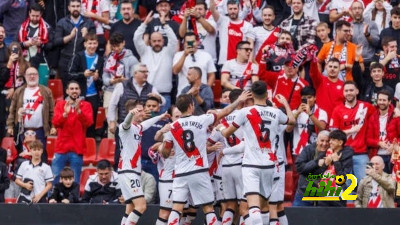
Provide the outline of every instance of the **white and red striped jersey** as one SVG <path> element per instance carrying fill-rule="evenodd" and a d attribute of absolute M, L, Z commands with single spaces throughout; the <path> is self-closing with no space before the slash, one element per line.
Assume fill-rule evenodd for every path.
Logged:
<path fill-rule="evenodd" d="M 176 161 L 175 168 L 175 175 L 180 177 L 189 173 L 207 171 L 209 167 L 207 159 L 206 145 L 207 137 L 208 137 L 207 132 L 208 126 L 214 123 L 216 119 L 216 114 L 206 114 L 199 116 L 192 116 L 182 117 L 171 124 L 171 130 L 167 133 L 165 135 L 164 139 L 166 143 L 166 146 L 174 148 Z"/>
<path fill-rule="evenodd" d="M 224 64 L 228 60 L 236 58 L 236 45 L 241 41 L 246 40 L 250 33 L 252 29 L 252 25 L 250 23 L 243 20 L 236 21 L 234 22 L 229 19 L 229 17 L 220 15 L 218 22 L 216 20 L 219 33 L 220 51 L 219 59 L 218 64 Z"/>
<path fill-rule="evenodd" d="M 231 84 L 244 90 L 250 90 L 252 85 L 252 76 L 256 76 L 258 73 L 258 65 L 255 64 L 250 61 L 244 64 L 239 63 L 235 60 L 237 59 L 233 59 L 224 63 L 224 64 L 221 70 L 221 73 L 228 73 L 229 75 L 229 81 Z"/>
<path fill-rule="evenodd" d="M 270 166 L 276 164 L 277 159 L 275 154 L 279 146 L 279 124 L 286 124 L 289 118 L 279 109 L 267 106 L 254 105 L 256 106 L 247 107 L 240 110 L 231 124 L 238 128 L 242 127 L 242 131 L 246 142 L 243 160 L 243 166 Z"/>
<path fill-rule="evenodd" d="M 160 155 L 159 156 L 159 160 L 158 158 L 157 166 L 159 174 L 159 180 L 165 181 L 169 181 L 173 180 L 174 176 L 175 158 L 175 156 L 170 156 L 167 158 L 166 159 Z"/>
<path fill-rule="evenodd" d="M 120 148 L 121 152 L 118 167 L 118 171 L 130 171 L 135 172 L 141 174 L 141 152 L 142 150 L 141 145 L 142 131 L 143 127 L 139 124 L 132 124 L 129 129 L 124 129 L 122 124 L 119 125 Z"/>

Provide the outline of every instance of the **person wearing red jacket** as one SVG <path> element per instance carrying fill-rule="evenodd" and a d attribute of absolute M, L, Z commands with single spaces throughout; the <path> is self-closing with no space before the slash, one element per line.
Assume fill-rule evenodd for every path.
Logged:
<path fill-rule="evenodd" d="M 396 129 L 389 129 L 390 125 L 394 119 L 393 117 L 394 113 L 394 108 L 391 103 L 392 97 L 391 93 L 386 90 L 380 90 L 377 95 L 377 105 L 376 110 L 371 116 L 368 121 L 367 144 L 368 148 L 370 148 L 369 154 L 370 158 L 376 155 L 381 156 L 384 162 L 384 171 L 389 174 L 391 173 L 390 158 L 391 160 L 390 143 L 389 136 L 397 136 L 395 133 Z"/>
<path fill-rule="evenodd" d="M 58 101 L 55 107 L 54 114 L 52 121 L 53 124 L 57 129 L 58 134 L 55 151 L 54 158 L 52 162 L 52 170 L 55 177 L 54 184 L 58 183 L 60 171 L 66 166 L 67 162 L 73 170 L 75 175 L 75 182 L 79 183 L 82 165 L 83 163 L 83 155 L 86 150 L 86 131 L 89 126 L 93 124 L 93 117 L 92 108 L 89 102 L 79 99 L 81 91 L 78 82 L 74 81 L 70 81 L 67 86 L 66 92 L 68 96 L 66 100 Z"/>

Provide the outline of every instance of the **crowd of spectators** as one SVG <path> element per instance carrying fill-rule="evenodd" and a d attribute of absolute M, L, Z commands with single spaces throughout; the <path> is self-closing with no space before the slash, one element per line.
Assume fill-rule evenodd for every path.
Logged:
<path fill-rule="evenodd" d="M 166 0 L 1 0 L 0 8 L 0 140 L 7 136 L 13 136 L 18 153 L 10 164 L 0 163 L 0 202 L 4 201 L 4 192 L 8 189 L 21 189 L 18 195 L 8 192 L 9 197 L 18 197 L 19 202 L 71 203 L 76 202 L 101 203 L 123 203 L 116 173 L 120 156 L 119 126 L 128 114 L 125 104 L 131 99 L 143 102 L 146 120 L 168 111 L 173 116 L 180 116 L 173 104 L 180 94 L 191 94 L 195 106 L 194 116 L 229 105 L 229 93 L 235 89 L 249 90 L 253 82 L 261 80 L 268 84 L 268 98 L 277 108 L 284 109 L 276 96 L 285 96 L 296 120 L 296 125 L 286 129 L 284 141 L 293 164 L 286 166 L 300 176 L 293 204 L 299 206 L 309 206 L 315 203 L 300 201 L 307 185 L 306 176 L 329 172 L 336 175 L 354 174 L 359 180 L 355 207 L 394 207 L 394 198 L 399 197 L 400 165 L 398 137 L 400 139 L 400 55 L 397 47 L 400 42 L 400 1 L 372 0 L 242 0 L 198 0 L 194 1 Z M 156 185 L 161 177 L 162 170 L 155 154 L 170 121 L 161 120 L 145 130 L 141 139 L 141 162 L 147 203 L 159 202 Z M 79 186 L 87 138 L 116 138 L 115 165 L 104 159 L 97 163 L 97 172 L 87 180 L 83 195 L 79 197 Z M 41 79 L 47 76 L 62 80 L 64 99 L 54 99 L 51 91 Z M 49 167 L 46 146 L 47 136 L 57 136 L 55 152 Z M 96 130 L 94 125 L 99 107 L 105 108 L 107 119 L 103 130 Z M 217 161 L 218 156 L 210 154 L 209 162 Z M 344 206 L 346 202 L 338 202 L 332 206 Z M 222 148 L 216 143 L 213 150 Z M 216 91 L 222 85 L 222 93 Z"/>

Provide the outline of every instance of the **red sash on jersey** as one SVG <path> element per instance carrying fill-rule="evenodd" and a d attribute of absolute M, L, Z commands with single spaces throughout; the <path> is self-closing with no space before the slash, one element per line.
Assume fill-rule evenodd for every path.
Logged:
<path fill-rule="evenodd" d="M 36 97 L 37 95 L 37 98 L 31 107 L 30 103 L 29 102 L 26 108 L 27 109 L 29 109 L 33 111 L 34 113 L 36 110 L 43 101 L 43 97 L 40 92 L 40 89 L 39 89 L 34 93 L 33 97 Z M 31 113 L 27 113 L 29 114 L 25 114 L 25 118 L 23 119 L 27 118 L 29 121 L 30 119 L 31 118 L 33 114 Z"/>
<path fill-rule="evenodd" d="M 380 206 L 381 200 L 381 195 L 379 193 L 379 186 L 377 186 L 376 193 L 377 191 L 377 195 L 375 199 L 373 198 L 375 197 L 370 197 L 370 198 L 368 202 L 368 208 L 378 208 L 379 204 Z"/>
<path fill-rule="evenodd" d="M 278 37 L 281 30 L 279 27 L 275 27 L 271 34 L 269 36 L 260 47 L 258 51 L 255 59 L 259 66 L 262 59 L 262 55 L 263 55 L 262 49 L 266 47 L 265 46 L 269 45 L 273 45 L 274 44 L 278 41 Z M 266 69 L 265 68 L 260 66 L 260 68 Z"/>
<path fill-rule="evenodd" d="M 213 161 L 209 169 L 209 175 L 212 176 L 216 172 L 218 167 L 217 156 L 215 156 Z"/>
<path fill-rule="evenodd" d="M 233 59 L 236 58 L 236 46 L 239 42 L 243 40 L 243 34 L 241 30 L 244 24 L 244 21 L 240 22 L 242 23 L 236 24 L 230 22 L 228 26 L 228 43 L 227 56 L 227 60 Z"/>
<path fill-rule="evenodd" d="M 299 141 L 294 152 L 295 155 L 299 155 L 300 154 L 302 149 L 308 144 L 309 136 L 308 128 L 307 128 L 303 130 L 300 135 Z M 314 113 L 314 116 L 317 118 L 319 118 L 319 108 L 317 108 Z M 314 132 L 317 133 L 318 133 L 316 126 L 314 126 L 315 128 Z"/>
<path fill-rule="evenodd" d="M 197 147 L 195 145 L 195 149 L 192 151 L 186 151 L 185 148 L 183 138 L 182 140 L 183 134 L 183 129 L 179 123 L 175 123 L 171 129 L 171 132 L 173 136 L 182 150 L 184 151 L 188 158 L 195 157 L 196 157 L 196 161 L 195 165 L 203 167 L 204 163 L 203 164 L 203 159 L 201 156 L 199 151 Z"/>
<path fill-rule="evenodd" d="M 249 80 L 251 80 L 252 74 L 253 73 L 252 68 L 252 63 L 253 62 L 249 61 L 246 68 L 243 73 L 243 77 L 236 82 L 235 86 L 240 88 L 242 89 L 247 86 L 246 85 Z"/>
<path fill-rule="evenodd" d="M 232 134 L 230 137 L 226 138 L 228 144 L 232 147 L 239 144 L 241 141 L 236 136 Z M 222 118 L 220 122 L 227 128 L 229 127 L 229 125 L 226 119 L 224 118 Z M 232 144 L 234 145 L 231 145 Z"/>

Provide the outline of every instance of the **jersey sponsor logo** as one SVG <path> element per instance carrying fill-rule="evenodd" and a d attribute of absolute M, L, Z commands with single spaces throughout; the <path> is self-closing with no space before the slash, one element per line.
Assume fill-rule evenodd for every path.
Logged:
<path fill-rule="evenodd" d="M 238 32 L 236 32 L 236 31 L 232 29 L 228 29 L 228 34 L 234 36 L 238 37 L 242 37 L 242 33 Z"/>

